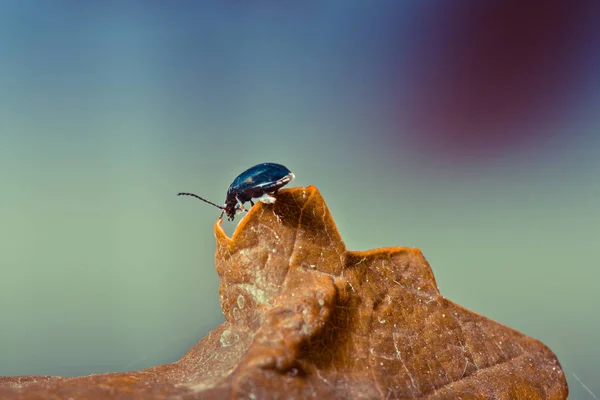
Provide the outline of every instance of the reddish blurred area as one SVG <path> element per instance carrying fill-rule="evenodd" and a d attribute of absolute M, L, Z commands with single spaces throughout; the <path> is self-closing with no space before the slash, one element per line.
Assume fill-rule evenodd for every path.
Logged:
<path fill-rule="evenodd" d="M 542 1 L 494 1 L 448 2 L 441 6 L 429 7 L 414 29 L 426 35 L 411 37 L 409 60 L 408 89 L 401 94 L 401 106 L 407 110 L 409 130 L 421 150 L 434 152 L 437 159 L 458 164 L 489 160 L 536 145 L 547 135 L 559 134 L 559 125 L 577 111 L 577 103 L 591 76 L 588 58 L 593 57 L 600 33 L 600 2 L 584 0 L 571 2 L 556 0 Z"/>

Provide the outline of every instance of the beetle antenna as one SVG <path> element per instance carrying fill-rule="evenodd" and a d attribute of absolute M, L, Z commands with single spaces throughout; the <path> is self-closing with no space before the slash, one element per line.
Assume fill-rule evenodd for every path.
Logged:
<path fill-rule="evenodd" d="M 195 194 L 191 193 L 182 192 L 177 194 L 179 196 L 189 196 L 194 197 L 205 202 L 214 206 L 220 209 L 225 210 L 225 207 L 218 205 L 203 198 Z"/>

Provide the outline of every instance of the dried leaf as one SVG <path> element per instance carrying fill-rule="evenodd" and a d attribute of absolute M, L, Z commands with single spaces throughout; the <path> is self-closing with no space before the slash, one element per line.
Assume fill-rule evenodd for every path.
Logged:
<path fill-rule="evenodd" d="M 452 303 L 439 294 L 430 266 L 419 250 L 400 247 L 359 252 L 347 251 L 321 195 L 314 187 L 281 190 L 274 205 L 257 204 L 240 223 L 232 238 L 227 237 L 218 222 L 214 227 L 217 241 L 216 268 L 221 278 L 220 295 L 226 321 L 196 345 L 178 362 L 137 372 L 96 375 L 77 378 L 43 377 L 0 377 L 0 398 L 25 399 L 103 398 L 107 397 L 156 399 L 171 398 L 347 398 L 506 399 L 566 399 L 568 391 L 564 374 L 554 354 L 540 342 Z"/>

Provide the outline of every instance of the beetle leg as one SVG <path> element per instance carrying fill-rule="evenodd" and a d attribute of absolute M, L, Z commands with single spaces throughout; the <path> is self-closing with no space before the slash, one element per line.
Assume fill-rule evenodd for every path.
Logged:
<path fill-rule="evenodd" d="M 236 197 L 237 203 L 237 207 L 242 211 L 247 211 L 244 207 L 243 203 L 240 201 L 238 197 Z"/>
<path fill-rule="evenodd" d="M 244 212 L 248 212 L 249 210 L 245 208 L 243 204 L 237 196 L 236 198 L 237 202 L 236 207 L 236 214 L 238 214 Z"/>
<path fill-rule="evenodd" d="M 255 204 L 252 200 L 249 200 L 249 201 L 251 205 L 252 206 L 256 205 Z"/>
<path fill-rule="evenodd" d="M 258 201 L 268 204 L 271 204 L 275 202 L 276 200 L 276 198 L 272 196 L 267 193 L 266 193 L 261 196 L 262 197 L 257 198 Z"/>

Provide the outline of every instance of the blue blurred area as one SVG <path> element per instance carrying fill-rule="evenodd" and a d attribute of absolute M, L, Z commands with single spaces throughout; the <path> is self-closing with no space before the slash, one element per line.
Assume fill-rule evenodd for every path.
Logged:
<path fill-rule="evenodd" d="M 0 6 L 0 305 L 0 375 L 37 374 L 73 375 L 137 369 L 175 360 L 221 321 L 212 227 L 219 210 L 174 195 L 188 190 L 220 203 L 235 175 L 259 162 L 280 162 L 295 172 L 297 186 L 316 185 L 322 192 L 350 250 L 400 245 L 420 247 L 431 264 L 442 293 L 451 300 L 543 341 L 557 354 L 567 374 L 573 399 L 588 396 L 573 372 L 596 394 L 600 328 L 596 307 L 600 303 L 597 242 L 600 238 L 600 117 L 600 25 L 597 1 L 547 2 L 536 8 L 513 2 L 461 2 L 460 6 L 413 1 L 248 2 L 119 2 L 4 1 Z"/>

